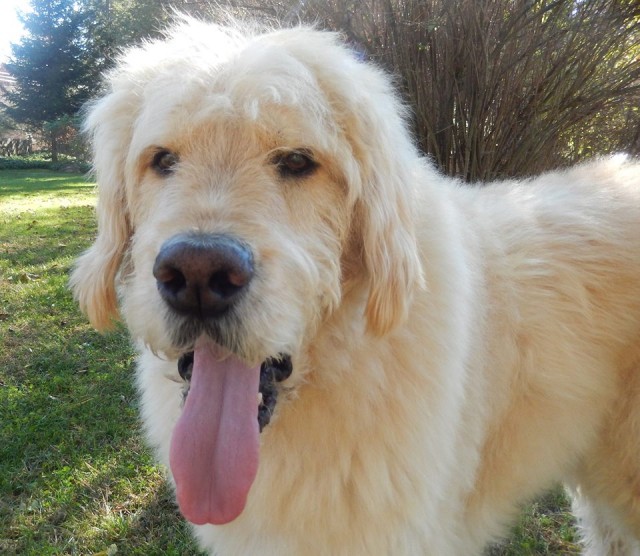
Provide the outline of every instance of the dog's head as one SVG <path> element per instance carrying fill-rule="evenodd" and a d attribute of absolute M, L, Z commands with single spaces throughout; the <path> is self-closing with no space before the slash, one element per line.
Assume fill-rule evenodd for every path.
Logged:
<path fill-rule="evenodd" d="M 250 367 L 279 354 L 298 354 L 326 320 L 346 304 L 371 334 L 383 335 L 405 319 L 412 291 L 423 279 L 413 230 L 412 191 L 418 157 L 404 123 L 403 110 L 385 76 L 342 45 L 335 35 L 301 28 L 254 35 L 188 20 L 175 27 L 166 38 L 126 53 L 107 78 L 105 93 L 88 107 L 86 127 L 92 138 L 98 189 L 98 235 L 93 246 L 79 259 L 71 280 L 75 295 L 96 329 L 108 328 L 120 309 L 133 336 L 145 342 L 151 349 L 177 359 L 205 336 Z"/>
<path fill-rule="evenodd" d="M 185 252 L 177 257 L 220 257 L 219 266 L 250 265 L 250 276 L 225 302 L 221 312 L 210 306 L 212 331 L 231 348 L 252 359 L 296 348 L 308 331 L 340 305 L 346 283 L 366 286 L 368 293 L 364 311 L 369 330 L 381 335 L 403 320 L 412 290 L 421 279 L 411 214 L 416 151 L 406 131 L 401 108 L 386 77 L 342 46 L 334 35 L 305 29 L 282 30 L 255 37 L 190 21 L 175 28 L 167 39 L 127 53 L 108 77 L 104 95 L 89 106 L 86 126 L 92 137 L 98 189 L 98 235 L 94 244 L 79 260 L 71 279 L 75 295 L 97 329 L 107 328 L 118 313 L 117 281 L 121 282 L 122 308 L 131 331 L 157 350 L 171 351 L 171 345 L 188 343 L 197 327 L 189 327 L 190 309 L 170 293 L 170 275 L 154 276 L 162 253 L 169 257 L 165 266 L 172 267 L 171 251 L 180 252 L 179 240 L 183 237 Z M 215 264 L 202 272 L 216 272 Z"/>

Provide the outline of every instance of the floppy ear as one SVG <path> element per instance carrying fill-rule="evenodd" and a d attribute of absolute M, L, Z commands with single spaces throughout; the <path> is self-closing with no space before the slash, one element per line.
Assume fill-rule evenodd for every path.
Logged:
<path fill-rule="evenodd" d="M 89 106 L 85 123 L 85 130 L 92 139 L 94 167 L 98 185 L 98 201 L 97 205 L 98 235 L 93 245 L 77 259 L 70 280 L 70 285 L 81 308 L 96 329 L 103 330 L 111 327 L 118 314 L 116 284 L 116 276 L 131 235 L 126 206 L 124 171 L 126 151 L 129 140 L 131 115 L 126 115 L 126 102 L 122 94 L 111 93 Z"/>
<path fill-rule="evenodd" d="M 346 156 L 343 142 L 336 146 L 336 158 L 342 160 L 349 193 L 348 206 L 354 208 L 349 241 L 360 253 L 369 291 L 365 312 L 368 330 L 377 335 L 383 335 L 402 322 L 406 318 L 414 289 L 423 286 L 424 281 L 414 228 L 413 206 L 415 181 L 420 168 L 424 167 L 405 122 L 405 110 L 396 96 L 389 78 L 382 72 L 361 60 L 361 56 L 345 47 L 337 34 L 300 29 L 295 36 L 300 40 L 283 42 L 310 69 L 328 102 L 329 108 L 351 149 Z"/>
<path fill-rule="evenodd" d="M 413 207 L 418 169 L 422 164 L 405 124 L 403 107 L 397 99 L 387 77 L 368 65 L 360 64 L 362 70 L 356 78 L 360 81 L 352 87 L 352 91 L 361 91 L 361 95 L 352 104 L 350 122 L 346 127 L 359 169 L 359 194 L 355 201 L 354 233 L 359 234 L 363 262 L 369 279 L 369 294 L 365 312 L 368 328 L 374 334 L 383 335 L 406 319 L 413 292 L 425 284 L 415 235 Z"/>

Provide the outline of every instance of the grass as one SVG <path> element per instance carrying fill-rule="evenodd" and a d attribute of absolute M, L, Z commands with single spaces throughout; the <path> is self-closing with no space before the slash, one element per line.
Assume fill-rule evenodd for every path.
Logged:
<path fill-rule="evenodd" d="M 197 554 L 184 522 L 179 518 L 161 471 L 154 466 L 151 456 L 141 442 L 132 377 L 134 363 L 126 334 L 121 330 L 104 337 L 94 332 L 77 309 L 66 286 L 71 262 L 91 241 L 95 233 L 93 185 L 80 176 L 41 171 L 0 171 L 0 553 L 21 555 L 86 554 Z"/>
<path fill-rule="evenodd" d="M 190 555 L 198 553 L 180 516 L 162 474 L 141 441 L 133 381 L 133 358 L 126 335 L 122 329 L 103 337 L 94 332 L 77 309 L 66 286 L 72 260 L 89 245 L 95 233 L 93 186 L 81 176 L 41 171 L 4 171 L 0 171 L 0 554 L 7 555 Z M 527 507 L 509 539 L 486 553 L 491 556 L 577 554 L 573 524 L 562 491 L 556 490 Z"/>
<path fill-rule="evenodd" d="M 557 487 L 527 506 L 523 511 L 509 538 L 487 550 L 484 556 L 535 556 L 539 555 L 558 556 L 576 555 L 581 553 L 575 526 L 575 521 L 569 510 L 569 504 L 562 488 Z"/>

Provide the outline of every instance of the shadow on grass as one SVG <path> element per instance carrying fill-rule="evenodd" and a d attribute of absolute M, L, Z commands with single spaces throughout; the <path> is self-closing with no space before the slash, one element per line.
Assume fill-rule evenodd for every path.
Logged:
<path fill-rule="evenodd" d="M 95 230 L 95 218 L 93 205 L 83 206 L 64 206 L 53 208 L 43 208 L 26 211 L 11 217 L 0 218 L 1 225 L 0 234 L 0 252 L 3 256 L 3 262 L 0 262 L 0 270 L 8 271 L 33 266 L 45 266 L 65 257 L 75 257 L 87 246 Z"/>
<path fill-rule="evenodd" d="M 0 391 L 0 506 L 0 554 L 90 554 L 116 543 L 124 554 L 194 554 L 188 533 L 177 513 L 170 494 L 146 449 L 142 446 L 133 383 L 133 358 L 124 331 L 105 337 L 88 330 L 80 316 L 65 310 L 58 314 L 42 316 L 41 322 L 29 324 L 26 320 L 5 328 L 6 339 L 0 361 L 2 384 Z M 59 321 L 65 312 L 66 321 Z"/>
<path fill-rule="evenodd" d="M 0 170 L 0 197 L 17 196 L 25 195 L 30 196 L 36 196 L 44 193 L 58 195 L 75 194 L 82 192 L 89 194 L 94 191 L 95 185 L 90 181 L 89 177 L 78 174 L 66 174 L 45 170 Z"/>
<path fill-rule="evenodd" d="M 114 544 L 118 553 L 130 555 L 167 554 L 194 555 L 198 552 L 191 538 L 187 525 L 178 513 L 171 489 L 158 472 L 151 472 L 146 467 L 132 464 L 143 459 L 136 446 L 123 444 L 118 452 L 111 452 L 107 461 L 77 460 L 77 468 L 66 465 L 51 473 L 49 480 L 64 483 L 56 489 L 63 494 L 55 501 L 48 499 L 46 487 L 19 502 L 16 496 L 7 500 L 7 523 L 0 514 L 2 529 L 8 533 L 0 537 L 0 553 L 5 554 L 100 554 Z M 137 492 L 131 493 L 133 484 Z"/>

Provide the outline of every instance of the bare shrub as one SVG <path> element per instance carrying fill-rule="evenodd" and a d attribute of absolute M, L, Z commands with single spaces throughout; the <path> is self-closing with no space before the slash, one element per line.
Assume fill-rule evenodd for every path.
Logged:
<path fill-rule="evenodd" d="M 640 4 L 635 0 L 382 0 L 344 1 L 337 0 L 309 0 L 295 13 L 304 20 L 321 22 L 326 27 L 340 30 L 353 42 L 400 77 L 415 114 L 415 128 L 421 146 L 445 172 L 472 181 L 531 174 L 595 154 L 621 150 L 639 153 L 640 57 Z"/>

